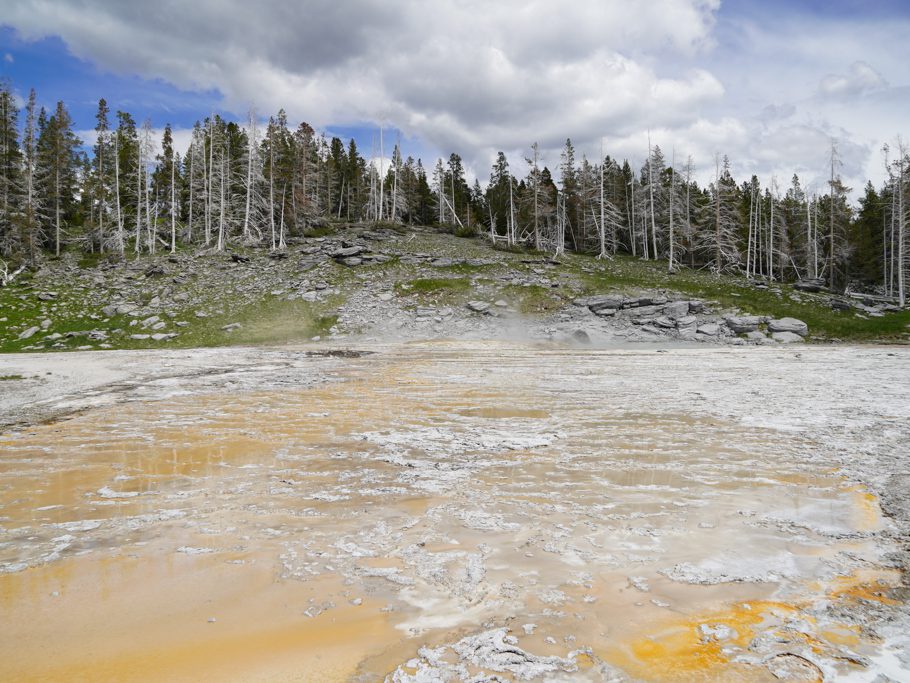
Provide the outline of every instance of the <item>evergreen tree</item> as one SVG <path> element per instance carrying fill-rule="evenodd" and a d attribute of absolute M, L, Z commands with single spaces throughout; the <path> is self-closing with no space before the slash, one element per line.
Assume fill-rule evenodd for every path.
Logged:
<path fill-rule="evenodd" d="M 0 80 L 0 255 L 8 255 L 19 250 L 22 246 L 15 228 L 15 217 L 18 213 L 21 184 L 21 166 L 22 160 L 19 145 L 18 120 L 18 111 L 14 102 L 14 97 L 10 84 Z"/>
<path fill-rule="evenodd" d="M 43 110 L 39 121 L 38 158 L 37 163 L 41 171 L 38 181 L 38 189 L 46 203 L 48 212 L 46 218 L 54 233 L 54 251 L 56 256 L 60 257 L 63 225 L 69 222 L 77 208 L 79 149 L 81 142 L 72 130 L 72 119 L 61 100 L 56 106 L 55 113 L 45 120 Z"/>

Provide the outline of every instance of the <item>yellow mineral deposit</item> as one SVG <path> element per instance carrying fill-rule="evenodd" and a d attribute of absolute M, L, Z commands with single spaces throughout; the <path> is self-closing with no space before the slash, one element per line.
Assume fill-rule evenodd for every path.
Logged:
<path fill-rule="evenodd" d="M 874 532 L 883 524 L 876 498 L 830 470 L 799 462 L 800 438 L 698 413 L 642 405 L 603 358 L 523 347 L 436 343 L 350 360 L 323 384 L 304 390 L 191 395 L 100 409 L 0 438 L 0 613 L 0 679 L 13 681 L 314 680 L 382 679 L 427 646 L 446 646 L 491 624 L 508 626 L 526 651 L 545 657 L 591 647 L 575 660 L 582 678 L 604 663 L 643 681 L 772 680 L 769 669 L 737 657 L 760 635 L 779 633 L 824 656 L 842 647 L 862 651 L 868 640 L 853 624 L 815 623 L 809 609 L 823 601 L 847 605 L 863 600 L 889 604 L 897 576 L 875 569 L 825 579 L 817 568 L 842 550 L 875 555 L 875 545 L 860 533 L 839 541 L 825 531 Z M 815 671 L 794 655 L 780 663 Z M 795 619 L 805 624 L 797 637 L 784 628 Z"/>

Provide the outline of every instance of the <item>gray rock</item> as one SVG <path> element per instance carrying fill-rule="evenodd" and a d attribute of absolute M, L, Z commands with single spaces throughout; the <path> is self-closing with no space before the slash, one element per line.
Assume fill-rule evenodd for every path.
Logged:
<path fill-rule="evenodd" d="M 757 330 L 762 321 L 759 316 L 731 316 L 724 316 L 724 321 L 731 330 L 737 334 L 753 332 Z"/>
<path fill-rule="evenodd" d="M 587 306 L 592 312 L 597 313 L 601 310 L 606 309 L 611 309 L 615 311 L 623 306 L 623 297 L 612 295 L 603 295 L 599 296 L 588 297 L 584 299 L 577 300 L 576 303 L 583 302 L 581 305 Z"/>
<path fill-rule="evenodd" d="M 697 317 L 688 315 L 678 318 L 676 321 L 676 326 L 681 330 L 691 329 L 694 332 L 697 325 Z"/>
<path fill-rule="evenodd" d="M 623 308 L 634 308 L 643 306 L 660 305 L 666 304 L 668 300 L 666 296 L 658 295 L 644 295 L 642 296 L 625 298 L 623 304 Z"/>
<path fill-rule="evenodd" d="M 771 335 L 773 340 L 785 344 L 803 342 L 803 337 L 796 333 L 788 331 L 783 331 L 781 332 L 775 332 Z"/>
<path fill-rule="evenodd" d="M 345 259 L 351 257 L 355 257 L 367 251 L 366 247 L 356 245 L 349 247 L 340 249 L 332 253 L 331 256 L 336 259 Z M 348 264 L 351 265 L 360 265 L 359 264 Z"/>
<path fill-rule="evenodd" d="M 637 318 L 644 318 L 656 316 L 661 314 L 663 310 L 663 306 L 657 305 L 649 305 L 647 306 L 636 307 L 630 310 L 633 315 Z"/>
<path fill-rule="evenodd" d="M 172 333 L 157 333 L 151 335 L 151 339 L 155 341 L 163 341 L 168 340 L 176 336 L 176 334 Z"/>
<path fill-rule="evenodd" d="M 572 334 L 572 338 L 575 342 L 585 344 L 590 344 L 591 342 L 590 338 L 586 331 L 579 329 Z"/>
<path fill-rule="evenodd" d="M 235 322 L 221 327 L 221 330 L 229 332 L 242 328 L 241 323 Z"/>
<path fill-rule="evenodd" d="M 132 334 L 131 336 L 130 334 L 130 339 L 137 340 L 145 340 L 149 339 L 150 335 L 146 334 Z"/>
<path fill-rule="evenodd" d="M 136 309 L 136 305 L 128 303 L 124 303 L 116 306 L 115 313 L 119 315 L 124 315 L 130 313 Z"/>
<path fill-rule="evenodd" d="M 760 331 L 754 330 L 746 333 L 746 339 L 750 341 L 763 341 L 767 339 L 766 335 Z"/>
<path fill-rule="evenodd" d="M 48 319 L 46 319 L 41 322 L 40 326 L 42 330 L 47 330 L 52 324 L 52 320 Z"/>
<path fill-rule="evenodd" d="M 773 333 L 780 333 L 787 332 L 794 333 L 801 336 L 806 336 L 808 333 L 808 327 L 806 323 L 794 318 L 786 317 L 781 319 L 771 320 L 768 324 L 768 330 Z"/>
<path fill-rule="evenodd" d="M 486 302 L 478 301 L 472 301 L 467 303 L 467 308 L 472 311 L 480 313 L 486 312 L 490 308 L 490 304 Z"/>
<path fill-rule="evenodd" d="M 195 314 L 194 314 L 196 318 L 204 318 L 208 317 L 208 313 L 200 310 L 195 312 Z"/>
<path fill-rule="evenodd" d="M 40 331 L 40 329 L 37 325 L 29 328 L 24 331 L 18 336 L 18 340 L 26 340 L 30 338 Z"/>
<path fill-rule="evenodd" d="M 363 259 L 359 257 L 353 256 L 351 257 L 347 257 L 339 260 L 341 263 L 348 266 L 358 266 L 363 263 Z"/>
<path fill-rule="evenodd" d="M 793 288 L 800 291 L 809 292 L 820 292 L 825 286 L 825 281 L 822 279 L 808 279 L 804 280 L 800 280 L 793 285 Z"/>
<path fill-rule="evenodd" d="M 388 302 L 389 301 L 393 298 L 393 294 L 390 292 L 382 292 L 378 297 L 379 300 L 384 302 Z"/>
<path fill-rule="evenodd" d="M 496 301 L 495 300 L 494 305 L 497 307 L 504 308 L 508 307 L 508 303 L 504 300 L 500 299 Z"/>
<path fill-rule="evenodd" d="M 713 323 L 707 323 L 697 327 L 697 332 L 704 335 L 714 337 L 719 335 L 720 331 L 720 325 Z"/>
<path fill-rule="evenodd" d="M 608 308 L 602 308 L 595 311 L 594 310 L 594 314 L 599 317 L 611 317 L 616 315 L 618 309 Z"/>
<path fill-rule="evenodd" d="M 689 306 L 689 314 L 697 314 L 705 312 L 705 303 L 699 300 L 691 300 L 688 302 Z"/>
<path fill-rule="evenodd" d="M 141 321 L 140 323 L 143 327 L 147 327 L 155 324 L 159 322 L 160 320 L 159 316 L 151 316 Z"/>
<path fill-rule="evenodd" d="M 676 327 L 676 322 L 664 316 L 660 316 L 651 322 L 661 328 L 668 329 L 672 329 Z"/>
<path fill-rule="evenodd" d="M 117 306 L 112 304 L 106 306 L 102 308 L 102 312 L 105 317 L 111 317 L 117 314 Z"/>
<path fill-rule="evenodd" d="M 38 294 L 38 299 L 42 301 L 54 301 L 57 297 L 57 292 L 42 292 Z"/>
<path fill-rule="evenodd" d="M 665 305 L 663 311 L 664 315 L 670 318 L 681 318 L 688 315 L 689 311 L 689 301 L 674 301 Z"/>

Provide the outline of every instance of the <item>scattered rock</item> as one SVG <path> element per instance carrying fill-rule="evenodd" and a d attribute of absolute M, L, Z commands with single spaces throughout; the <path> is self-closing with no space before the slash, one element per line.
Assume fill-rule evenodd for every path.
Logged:
<path fill-rule="evenodd" d="M 752 332 L 756 331 L 761 323 L 761 317 L 757 316 L 741 316 L 743 317 L 729 315 L 723 318 L 728 327 L 735 333 L 740 334 Z"/>
<path fill-rule="evenodd" d="M 773 333 L 791 332 L 804 337 L 808 334 L 808 327 L 806 323 L 794 318 L 787 317 L 779 319 L 771 320 L 768 324 L 768 330 Z"/>
<path fill-rule="evenodd" d="M 575 342 L 583 344 L 590 344 L 591 340 L 590 337 L 586 331 L 579 329 L 572 334 L 572 338 Z"/>
<path fill-rule="evenodd" d="M 480 313 L 483 313 L 488 311 L 490 307 L 490 303 L 479 301 L 471 301 L 467 303 L 467 308 L 472 311 Z"/>
<path fill-rule="evenodd" d="M 774 332 L 771 336 L 774 341 L 786 344 L 803 342 L 804 340 L 802 336 L 793 332 L 787 331 L 781 332 Z"/>
<path fill-rule="evenodd" d="M 26 340 L 30 338 L 40 331 L 40 329 L 37 325 L 29 328 L 24 331 L 18 336 L 18 340 Z"/>
<path fill-rule="evenodd" d="M 221 327 L 221 331 L 231 332 L 238 329 L 242 329 L 242 324 L 238 322 L 234 322 L 236 323 L 231 323 Z"/>
<path fill-rule="evenodd" d="M 714 337 L 719 335 L 721 328 L 719 324 L 713 323 L 708 323 L 697 326 L 697 332 L 704 335 Z"/>
<path fill-rule="evenodd" d="M 675 319 L 687 316 L 689 312 L 689 301 L 674 301 L 665 305 L 663 311 L 665 316 Z"/>
<path fill-rule="evenodd" d="M 351 257 L 355 257 L 367 251 L 366 247 L 356 245 L 337 250 L 331 254 L 332 258 L 337 259 L 345 259 Z M 347 264 L 350 265 L 359 265 L 359 261 L 357 264 Z"/>
<path fill-rule="evenodd" d="M 825 287 L 825 281 L 819 278 L 817 279 L 810 279 L 800 280 L 793 284 L 793 288 L 799 291 L 814 293 L 822 291 Z"/>

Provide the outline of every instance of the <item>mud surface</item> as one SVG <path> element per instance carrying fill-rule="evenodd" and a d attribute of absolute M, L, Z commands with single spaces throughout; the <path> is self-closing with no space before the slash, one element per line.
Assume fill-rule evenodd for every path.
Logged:
<path fill-rule="evenodd" d="M 102 377 L 88 356 L 70 397 L 5 395 L 23 418 L 69 413 L 67 420 L 11 429 L 0 436 L 0 609 L 6 625 L 0 643 L 0 678 L 7 680 L 620 680 L 908 680 L 905 549 L 910 415 L 910 355 L 871 347 L 776 349 L 707 348 L 599 350 L 481 341 L 359 346 L 354 353 L 316 355 L 263 349 L 127 354 Z M 8 359 L 36 384 L 43 355 Z"/>

